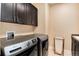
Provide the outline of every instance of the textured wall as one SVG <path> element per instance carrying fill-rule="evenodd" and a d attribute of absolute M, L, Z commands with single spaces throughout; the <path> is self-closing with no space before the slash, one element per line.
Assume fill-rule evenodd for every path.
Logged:
<path fill-rule="evenodd" d="M 70 50 L 71 48 L 71 34 L 74 34 L 79 33 L 79 18 L 78 14 L 79 12 L 78 8 L 79 4 L 54 4 L 56 5 L 51 5 L 51 10 L 50 8 L 51 13 L 50 11 L 51 18 L 50 25 L 52 28 L 50 28 L 54 31 L 51 31 L 51 36 L 53 33 L 52 39 L 54 35 L 55 38 L 56 36 L 60 36 L 65 38 L 65 48 L 66 50 Z"/>

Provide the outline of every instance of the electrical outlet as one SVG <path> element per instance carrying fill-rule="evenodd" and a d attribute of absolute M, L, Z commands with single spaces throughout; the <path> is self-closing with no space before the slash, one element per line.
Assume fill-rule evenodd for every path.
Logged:
<path fill-rule="evenodd" d="M 14 32 L 6 32 L 6 36 L 7 40 L 15 39 L 14 38 Z"/>

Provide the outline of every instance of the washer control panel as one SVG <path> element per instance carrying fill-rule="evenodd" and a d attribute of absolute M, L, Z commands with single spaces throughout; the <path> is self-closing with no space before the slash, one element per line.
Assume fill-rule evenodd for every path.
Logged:
<path fill-rule="evenodd" d="M 35 38 L 22 42 L 15 44 L 5 47 L 4 48 L 4 54 L 7 55 L 15 55 L 20 53 L 18 52 L 21 52 L 25 50 L 26 49 L 28 49 L 32 46 L 36 44 L 37 44 L 37 40 L 38 39 Z"/>

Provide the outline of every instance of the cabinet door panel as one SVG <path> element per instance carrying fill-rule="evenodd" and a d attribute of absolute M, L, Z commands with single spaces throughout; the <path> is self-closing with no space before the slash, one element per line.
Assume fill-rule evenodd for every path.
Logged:
<path fill-rule="evenodd" d="M 31 16 L 32 18 L 31 11 L 32 11 L 31 8 L 31 4 L 27 3 L 26 6 L 26 13 L 25 24 L 30 25 L 31 25 L 32 20 Z"/>
<path fill-rule="evenodd" d="M 32 10 L 32 25 L 37 26 L 37 10 L 33 5 Z"/>
<path fill-rule="evenodd" d="M 8 22 L 14 22 L 14 7 L 13 9 L 14 5 L 13 3 L 1 3 L 1 21 Z"/>
<path fill-rule="evenodd" d="M 76 39 L 76 56 L 79 56 L 79 43 Z"/>
<path fill-rule="evenodd" d="M 73 37 L 72 40 L 72 56 L 76 56 L 76 41 Z"/>
<path fill-rule="evenodd" d="M 15 10 L 16 15 L 17 23 L 24 24 L 25 18 L 25 3 L 17 3 L 16 6 L 16 12 Z"/>
<path fill-rule="evenodd" d="M 72 47 L 71 46 L 72 56 L 74 56 L 74 39 L 72 37 L 72 43 L 71 45 Z"/>

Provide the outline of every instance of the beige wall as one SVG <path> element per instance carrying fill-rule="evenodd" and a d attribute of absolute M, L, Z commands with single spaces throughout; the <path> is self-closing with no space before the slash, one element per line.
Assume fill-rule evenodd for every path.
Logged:
<path fill-rule="evenodd" d="M 34 29 L 34 27 L 29 25 L 23 25 L 19 24 L 7 23 L 2 23 L 4 22 L 0 23 L 0 34 L 1 36 L 6 34 L 7 31 L 14 31 L 16 33 L 14 34 L 19 34 L 19 35 L 24 33 L 25 34 L 29 33 L 33 33 Z"/>
<path fill-rule="evenodd" d="M 65 38 L 65 48 L 66 50 L 70 50 L 71 48 L 71 34 L 74 34 L 79 33 L 79 11 L 78 7 L 79 5 L 77 4 L 54 4 L 53 6 L 53 3 L 50 7 L 50 12 L 51 10 L 50 15 L 50 17 L 51 19 L 49 24 L 50 28 L 49 30 L 50 34 L 51 40 L 53 40 L 53 37 L 60 36 Z M 52 42 L 52 44 L 53 44 L 53 43 Z M 51 46 L 52 46 L 52 45 L 51 44 Z"/>
<path fill-rule="evenodd" d="M 45 27 L 45 4 L 43 3 L 33 3 L 33 5 L 35 5 L 38 9 L 38 27 L 35 28 L 34 32 L 37 33 L 41 33 L 45 34 L 45 30 L 46 32 Z"/>
<path fill-rule="evenodd" d="M 79 4 L 75 4 L 77 5 L 77 12 L 78 20 L 77 18 L 78 23 L 77 21 L 78 26 L 77 24 L 78 28 L 78 34 L 79 32 Z"/>

